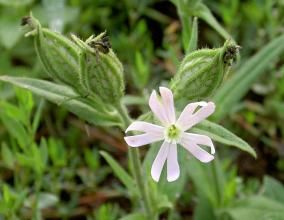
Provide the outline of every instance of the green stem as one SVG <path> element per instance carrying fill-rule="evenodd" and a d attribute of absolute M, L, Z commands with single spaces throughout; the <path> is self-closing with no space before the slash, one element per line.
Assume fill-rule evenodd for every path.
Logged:
<path fill-rule="evenodd" d="M 139 152 L 138 148 L 130 148 L 129 151 L 129 158 L 133 168 L 133 175 L 134 177 L 139 190 L 140 195 L 142 199 L 143 205 L 145 209 L 147 217 L 152 220 L 156 219 L 155 214 L 153 211 L 153 206 L 151 205 L 151 201 L 150 197 L 149 190 L 145 181 L 144 180 L 143 176 L 142 165 L 140 159 Z M 132 122 L 131 118 L 130 118 L 126 109 L 124 105 L 119 105 L 118 107 L 118 111 L 119 111 L 123 119 L 124 123 L 124 129 L 126 129 Z"/>
<path fill-rule="evenodd" d="M 222 189 L 220 188 L 222 184 L 220 182 L 218 176 L 218 172 L 217 161 L 215 161 L 219 158 L 216 157 L 212 162 L 212 166 L 211 164 L 212 170 L 213 178 L 215 185 L 216 192 L 217 198 L 217 206 L 218 208 L 221 203 L 222 199 L 222 195 L 221 191 Z"/>
<path fill-rule="evenodd" d="M 39 206 L 39 199 L 40 191 L 42 184 L 42 174 L 41 174 L 37 176 L 35 186 L 35 201 L 33 209 L 33 219 L 38 220 L 42 219 L 41 218 L 41 212 Z"/>

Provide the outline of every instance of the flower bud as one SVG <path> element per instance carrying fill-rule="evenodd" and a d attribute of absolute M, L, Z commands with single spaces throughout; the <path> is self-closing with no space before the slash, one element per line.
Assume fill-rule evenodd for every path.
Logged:
<path fill-rule="evenodd" d="M 80 48 L 72 41 L 62 35 L 58 33 L 42 27 L 38 20 L 36 20 L 32 15 L 22 18 L 22 25 L 26 25 L 33 30 L 26 34 L 26 36 L 34 35 L 34 41 L 37 55 L 39 56 L 40 60 L 49 76 L 60 83 L 69 85 L 77 91 L 82 95 L 87 95 L 87 90 L 80 84 L 79 75 L 80 70 L 79 65 L 79 56 Z"/>
<path fill-rule="evenodd" d="M 91 36 L 84 42 L 78 38 L 74 35 L 72 35 L 73 40 L 81 47 L 82 52 L 80 55 L 80 79 L 81 83 L 91 94 L 95 94 L 101 98 L 105 102 L 114 104 L 119 102 L 124 93 L 123 67 L 121 63 L 111 48 L 105 31 L 96 37 Z"/>
<path fill-rule="evenodd" d="M 230 66 L 231 66 L 234 59 L 236 59 L 239 47 L 229 41 L 226 41 L 223 47 L 215 49 L 203 49 L 195 51 L 186 56 L 183 60 L 179 68 L 177 73 L 173 79 L 171 83 L 171 87 L 174 93 L 176 99 L 198 100 L 205 99 L 209 97 L 219 88 L 226 76 Z"/>

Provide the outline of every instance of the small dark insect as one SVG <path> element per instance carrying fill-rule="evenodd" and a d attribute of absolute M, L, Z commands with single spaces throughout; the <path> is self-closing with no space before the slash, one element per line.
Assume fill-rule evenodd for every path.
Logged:
<path fill-rule="evenodd" d="M 232 65 L 233 61 L 235 61 L 237 54 L 239 51 L 239 50 L 241 47 L 237 45 L 231 45 L 233 46 L 229 46 L 225 52 L 224 55 L 223 59 L 225 64 Z"/>
<path fill-rule="evenodd" d="M 111 44 L 110 43 L 109 38 L 106 32 L 104 32 L 100 39 L 99 39 L 95 41 L 91 41 L 88 45 L 95 49 L 96 49 L 101 52 L 105 54 L 107 54 L 108 53 L 110 48 L 111 48 Z"/>
<path fill-rule="evenodd" d="M 24 26 L 30 23 L 31 17 L 29 16 L 24 16 L 21 20 L 21 26 Z"/>

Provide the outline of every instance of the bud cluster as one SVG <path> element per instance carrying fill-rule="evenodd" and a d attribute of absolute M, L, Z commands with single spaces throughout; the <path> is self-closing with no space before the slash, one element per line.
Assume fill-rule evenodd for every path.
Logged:
<path fill-rule="evenodd" d="M 48 29 L 42 28 L 40 23 L 32 15 L 23 18 L 22 25 L 26 25 L 33 30 L 26 34 L 27 36 L 31 35 L 34 36 L 34 40 L 36 51 L 46 71 L 51 78 L 58 82 L 72 87 L 80 96 L 89 97 L 94 97 L 103 103 L 115 104 L 119 103 L 124 91 L 123 70 L 122 64 L 112 50 L 106 31 L 96 37 L 92 36 L 85 41 L 81 40 L 74 35 L 72 35 L 72 40 L 58 33 Z"/>

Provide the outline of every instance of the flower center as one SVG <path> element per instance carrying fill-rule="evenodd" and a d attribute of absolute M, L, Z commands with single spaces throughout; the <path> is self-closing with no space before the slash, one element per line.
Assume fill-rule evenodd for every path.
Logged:
<path fill-rule="evenodd" d="M 170 142 L 174 142 L 173 141 L 175 142 L 178 141 L 179 137 L 180 137 L 181 131 L 180 129 L 176 127 L 177 126 L 173 124 L 171 125 L 166 129 L 165 134 L 165 139 Z"/>

